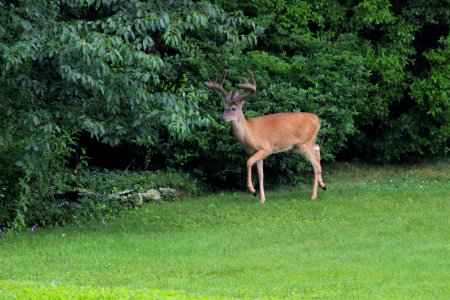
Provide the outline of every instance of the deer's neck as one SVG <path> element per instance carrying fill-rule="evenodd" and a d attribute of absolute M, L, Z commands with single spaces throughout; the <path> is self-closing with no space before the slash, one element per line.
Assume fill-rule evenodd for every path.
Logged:
<path fill-rule="evenodd" d="M 248 139 L 248 122 L 242 112 L 241 112 L 236 120 L 233 120 L 231 123 L 234 135 L 238 139 L 240 143 L 244 145 L 244 147 L 247 147 Z"/>

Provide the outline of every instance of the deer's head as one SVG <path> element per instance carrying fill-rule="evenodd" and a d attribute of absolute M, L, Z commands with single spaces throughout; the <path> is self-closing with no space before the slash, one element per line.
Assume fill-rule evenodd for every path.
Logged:
<path fill-rule="evenodd" d="M 213 81 L 209 81 L 205 82 L 206 86 L 215 90 L 223 94 L 226 99 L 223 112 L 220 117 L 220 122 L 226 122 L 230 121 L 237 120 L 242 113 L 242 107 L 244 102 L 246 98 L 256 92 L 256 83 L 252 72 L 248 69 L 247 71 L 250 76 L 251 82 L 244 78 L 244 83 L 238 84 L 238 87 L 246 90 L 245 92 L 239 91 L 226 91 L 223 86 L 223 83 L 227 75 L 227 71 L 225 70 L 219 83 L 217 80 Z"/>

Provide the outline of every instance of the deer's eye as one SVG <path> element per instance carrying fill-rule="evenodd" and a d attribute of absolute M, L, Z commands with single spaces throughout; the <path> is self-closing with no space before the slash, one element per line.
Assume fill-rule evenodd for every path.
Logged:
<path fill-rule="evenodd" d="M 232 106 L 231 111 L 235 112 L 233 111 L 236 111 L 236 109 L 237 108 L 233 107 Z"/>

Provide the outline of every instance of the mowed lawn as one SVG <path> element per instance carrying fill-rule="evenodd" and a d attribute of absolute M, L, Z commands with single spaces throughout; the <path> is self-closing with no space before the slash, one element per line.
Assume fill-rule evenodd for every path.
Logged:
<path fill-rule="evenodd" d="M 149 205 L 142 209 L 130 212 L 105 224 L 94 222 L 81 226 L 58 228 L 39 229 L 34 233 L 27 232 L 0 239 L 0 298 L 8 299 L 14 296 L 37 298 L 171 298 L 284 298 L 383 298 L 450 299 L 450 187 L 449 160 L 428 166 L 392 167 L 353 166 L 344 164 L 324 166 L 328 191 L 320 191 L 316 201 L 310 201 L 311 186 L 303 184 L 295 187 L 275 188 L 267 187 L 266 204 L 261 206 L 257 199 L 246 193 L 214 193 L 178 202 Z"/>

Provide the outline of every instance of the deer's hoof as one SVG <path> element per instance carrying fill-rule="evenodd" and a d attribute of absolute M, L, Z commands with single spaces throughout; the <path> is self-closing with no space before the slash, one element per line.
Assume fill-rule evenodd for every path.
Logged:
<path fill-rule="evenodd" d="M 251 194 L 255 197 L 257 196 L 257 192 L 256 191 Z"/>
<path fill-rule="evenodd" d="M 327 189 L 327 188 L 324 184 L 323 188 L 321 185 L 321 187 L 325 192 Z"/>

